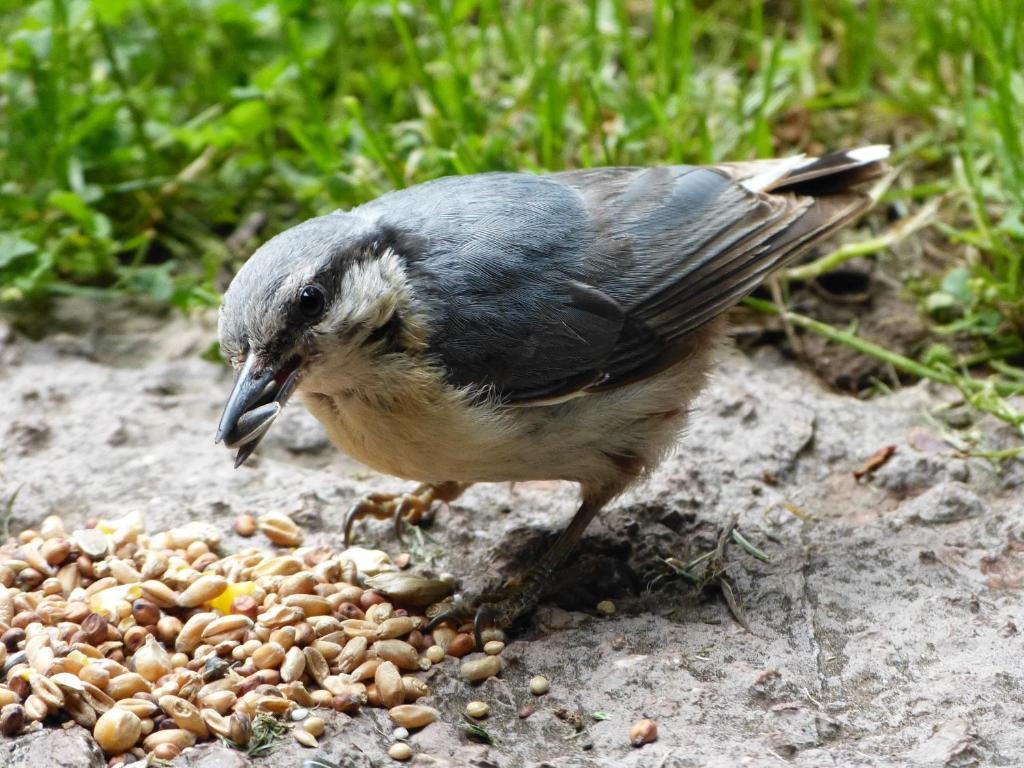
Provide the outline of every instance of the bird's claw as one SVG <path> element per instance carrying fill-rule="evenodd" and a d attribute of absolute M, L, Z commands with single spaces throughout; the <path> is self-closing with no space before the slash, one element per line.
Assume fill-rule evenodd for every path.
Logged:
<path fill-rule="evenodd" d="M 463 624 L 471 619 L 475 643 L 478 650 L 483 648 L 482 630 L 490 628 L 505 629 L 538 604 L 543 591 L 541 581 L 527 577 L 521 580 L 511 580 L 498 590 L 483 594 L 478 597 L 468 597 L 457 595 L 437 614 L 427 624 L 424 631 L 428 633 L 442 623 Z"/>
<path fill-rule="evenodd" d="M 403 539 L 405 524 L 418 525 L 436 505 L 446 504 L 459 496 L 469 485 L 464 483 L 446 482 L 437 484 L 424 484 L 419 486 L 411 493 L 400 494 L 378 493 L 370 493 L 363 496 L 347 510 L 343 520 L 344 543 L 346 547 L 351 545 L 351 535 L 353 526 L 356 521 L 367 517 L 383 520 L 392 518 L 395 538 L 401 543 Z"/>
<path fill-rule="evenodd" d="M 364 496 L 348 509 L 343 520 L 344 543 L 347 548 L 352 542 L 352 531 L 355 521 L 366 518 L 383 519 L 392 518 L 394 534 L 399 543 L 403 541 L 405 523 L 417 524 L 422 520 L 430 505 L 427 501 L 413 494 L 392 495 L 375 493 Z"/>

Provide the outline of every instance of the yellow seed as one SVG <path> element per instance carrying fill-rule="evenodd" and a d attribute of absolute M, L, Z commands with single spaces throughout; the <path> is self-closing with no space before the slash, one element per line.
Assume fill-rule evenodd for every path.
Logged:
<path fill-rule="evenodd" d="M 605 616 L 610 616 L 614 615 L 616 611 L 616 607 L 614 602 L 610 600 L 603 600 L 596 604 L 596 609 L 599 614 Z"/>
<path fill-rule="evenodd" d="M 236 597 L 245 596 L 251 596 L 256 589 L 256 583 L 253 581 L 244 581 L 242 582 L 232 583 L 228 584 L 227 588 L 217 597 L 209 601 L 210 607 L 224 614 L 230 614 L 233 603 Z"/>
<path fill-rule="evenodd" d="M 483 650 L 485 654 L 492 655 L 498 655 L 504 650 L 505 644 L 500 641 L 490 641 L 484 644 Z"/>
<path fill-rule="evenodd" d="M 444 649 L 437 645 L 433 645 L 426 650 L 425 655 L 432 664 L 437 664 L 442 662 L 446 656 Z"/>
<path fill-rule="evenodd" d="M 478 719 L 487 717 L 490 712 L 490 707 L 486 702 L 480 701 L 470 701 L 465 708 L 465 713 L 470 717 Z"/>
<path fill-rule="evenodd" d="M 112 755 L 121 754 L 132 748 L 142 735 L 142 721 L 134 714 L 126 709 L 114 708 L 101 715 L 94 726 L 93 735 L 96 741 L 106 754 Z"/>
<path fill-rule="evenodd" d="M 325 729 L 325 721 L 319 717 L 309 717 L 302 723 L 302 727 L 314 737 L 319 738 L 323 733 Z"/>

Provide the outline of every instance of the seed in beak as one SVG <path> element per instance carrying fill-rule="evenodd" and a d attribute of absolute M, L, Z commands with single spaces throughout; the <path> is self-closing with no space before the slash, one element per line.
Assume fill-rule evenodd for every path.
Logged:
<path fill-rule="evenodd" d="M 281 404 L 277 402 L 272 402 L 253 409 L 242 414 L 235 426 L 224 438 L 225 445 L 230 448 L 240 448 L 259 439 L 267 432 L 282 408 Z"/>

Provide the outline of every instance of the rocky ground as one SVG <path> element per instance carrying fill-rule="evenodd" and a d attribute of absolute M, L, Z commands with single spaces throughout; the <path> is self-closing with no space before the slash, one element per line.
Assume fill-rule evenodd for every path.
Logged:
<path fill-rule="evenodd" d="M 769 348 L 749 357 L 731 353 L 702 400 L 683 446 L 645 485 L 630 492 L 596 522 L 544 606 L 512 635 L 502 676 L 471 690 L 449 661 L 434 672 L 432 702 L 445 717 L 411 738 L 419 765 L 513 768 L 519 766 L 940 766 L 1024 764 L 1024 606 L 1024 463 L 965 458 L 946 439 L 953 428 L 973 430 L 989 448 L 1009 443 L 1009 435 L 959 409 L 943 409 L 943 395 L 921 384 L 867 402 L 835 394 Z M 289 408 L 245 468 L 232 470 L 230 454 L 211 439 L 231 374 L 198 356 L 215 337 L 209 323 L 149 318 L 123 323 L 123 309 L 64 308 L 64 331 L 37 343 L 0 329 L 0 502 L 18 489 L 11 530 L 32 526 L 54 512 L 74 526 L 89 516 L 116 516 L 139 508 L 153 531 L 193 517 L 230 527 L 234 515 L 277 509 L 293 513 L 313 539 L 337 543 L 341 511 L 364 491 L 405 487 L 337 455 L 302 407 Z M 536 550 L 574 511 L 574 490 L 567 485 L 478 486 L 437 516 L 414 561 L 466 576 L 485 567 L 499 569 Z M 738 624 L 714 587 L 701 592 L 680 578 L 666 578 L 665 557 L 687 561 L 713 546 L 720 526 L 735 514 L 746 537 L 772 557 L 767 564 L 732 546 L 728 571 L 750 631 Z M 382 710 L 332 717 L 317 755 L 344 768 L 388 765 L 389 726 Z M 0 766 L 103 766 L 102 756 L 78 727 L 0 741 Z M 206 745 L 176 760 L 182 767 L 300 766 L 315 753 L 287 741 L 276 753 L 250 762 L 222 746 Z M 472 743 L 461 731 L 461 709 L 471 699 L 487 699 L 494 711 L 484 724 L 495 745 Z M 640 716 L 657 720 L 660 738 L 639 750 L 628 745 L 627 731 Z M 896 447 L 888 461 L 858 481 L 852 473 L 888 444 Z M 395 553 L 397 547 L 383 523 L 365 527 L 364 537 Z M 526 689 L 530 676 L 548 676 L 552 692 L 536 700 Z M 618 605 L 614 617 L 600 617 L 592 607 L 606 597 Z M 516 714 L 528 702 L 538 709 L 526 720 Z"/>

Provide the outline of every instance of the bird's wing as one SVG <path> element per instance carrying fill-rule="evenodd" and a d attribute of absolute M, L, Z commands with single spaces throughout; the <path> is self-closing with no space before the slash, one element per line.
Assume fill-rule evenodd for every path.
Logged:
<path fill-rule="evenodd" d="M 766 164 L 709 167 L 613 168 L 571 172 L 542 177 L 502 174 L 439 182 L 405 201 L 403 219 L 424 235 L 424 253 L 409 265 L 442 321 L 433 331 L 432 348 L 455 384 L 489 386 L 510 404 L 535 404 L 614 387 L 650 376 L 684 358 L 689 335 L 752 291 L 770 272 L 854 218 L 871 204 L 867 196 L 851 189 L 885 170 L 880 157 L 859 158 L 836 154 L 817 160 L 790 159 L 781 170 Z"/>

